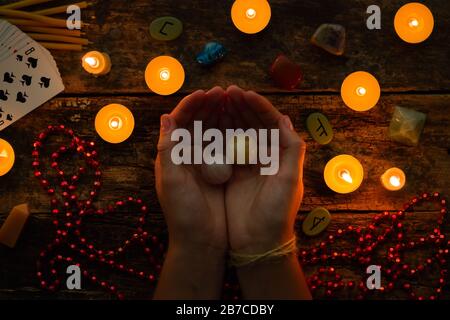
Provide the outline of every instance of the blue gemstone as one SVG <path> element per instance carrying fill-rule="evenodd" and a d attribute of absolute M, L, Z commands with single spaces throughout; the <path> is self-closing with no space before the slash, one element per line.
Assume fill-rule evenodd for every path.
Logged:
<path fill-rule="evenodd" d="M 217 42 L 210 42 L 205 45 L 205 46 L 202 52 L 198 54 L 196 59 L 199 64 L 205 66 L 210 66 L 216 63 L 220 60 L 226 55 L 227 51 L 225 47 L 221 44 Z"/>

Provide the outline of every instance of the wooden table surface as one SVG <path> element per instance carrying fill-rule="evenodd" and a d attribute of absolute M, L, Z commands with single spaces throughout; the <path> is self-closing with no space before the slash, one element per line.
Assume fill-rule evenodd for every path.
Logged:
<path fill-rule="evenodd" d="M 14 205 L 27 202 L 33 213 L 15 249 L 0 248 L 0 299 L 36 298 L 109 299 L 110 295 L 91 285 L 80 291 L 61 290 L 53 294 L 39 290 L 35 262 L 40 251 L 52 238 L 54 231 L 51 221 L 49 198 L 41 189 L 31 167 L 32 144 L 37 134 L 49 124 L 62 124 L 74 129 L 79 136 L 97 142 L 104 175 L 98 206 L 104 206 L 131 194 L 142 197 L 149 205 L 155 230 L 164 230 L 164 222 L 154 189 L 154 162 L 160 115 L 170 111 L 183 96 L 197 89 L 208 89 L 216 85 L 224 87 L 233 84 L 264 93 L 280 111 L 289 114 L 308 146 L 305 168 L 305 196 L 298 218 L 299 225 L 307 212 L 317 206 L 324 206 L 333 214 L 329 232 L 348 225 L 367 226 L 374 214 L 386 210 L 400 209 L 412 196 L 424 191 L 437 191 L 449 195 L 450 161 L 450 115 L 449 111 L 450 79 L 448 31 L 450 27 L 450 2 L 438 0 L 425 1 L 434 14 L 436 24 L 432 36 L 421 45 L 409 45 L 398 39 L 393 27 L 393 18 L 398 8 L 408 1 L 401 0 L 377 1 L 382 10 L 382 30 L 369 31 L 365 26 L 366 8 L 375 2 L 370 0 L 271 0 L 272 18 L 269 28 L 252 37 L 241 33 L 232 25 L 230 16 L 231 0 L 212 1 L 208 0 L 136 0 L 120 1 L 94 0 L 94 5 L 82 12 L 83 20 L 91 24 L 85 30 L 92 44 L 89 48 L 107 52 L 111 55 L 113 66 L 111 73 L 103 78 L 94 78 L 83 71 L 80 64 L 81 52 L 53 52 L 66 87 L 63 93 L 0 133 L 0 137 L 9 141 L 16 151 L 16 162 L 12 171 L 0 179 L 0 224 Z M 357 70 L 367 70 L 377 77 L 382 88 L 382 98 L 376 107 L 365 113 L 353 112 L 343 104 L 339 94 L 341 84 L 346 75 Z M 159 97 L 148 91 L 144 79 L 145 66 L 153 58 L 162 54 L 177 57 L 185 67 L 186 81 L 181 91 L 170 97 Z M 94 118 L 100 107 L 113 102 L 127 105 L 135 115 L 136 123 L 134 134 L 126 143 L 114 145 L 101 141 L 94 129 Z M 336 195 L 326 187 L 322 175 L 325 164 L 332 156 L 348 152 L 361 160 L 365 170 L 364 182 L 357 191 L 348 195 Z M 396 105 L 427 113 L 427 121 L 419 146 L 409 147 L 390 141 L 387 128 Z M 134 212 L 124 212 L 94 220 L 87 228 L 89 236 L 106 248 L 124 239 L 135 225 Z M 287 92 L 274 87 L 268 74 L 269 65 L 280 52 L 294 59 L 303 69 L 305 80 L 299 89 Z M 347 47 L 344 57 L 335 57 L 310 44 L 309 38 L 321 23 L 339 23 L 347 28 Z M 170 42 L 154 41 L 147 30 L 152 19 L 171 14 L 183 21 L 184 31 L 180 38 Z M 328 146 L 319 146 L 307 133 L 304 120 L 313 111 L 322 112 L 328 117 L 335 130 L 335 137 Z M 222 43 L 230 50 L 224 61 L 209 69 L 201 68 L 194 59 L 206 42 L 214 40 Z M 127 275 L 111 273 L 107 275 L 131 298 L 148 299 L 152 294 L 152 287 Z M 432 230 L 436 216 L 431 207 L 410 215 L 407 225 L 409 236 L 414 238 Z M 399 192 L 385 192 L 378 179 L 388 167 L 402 167 L 407 175 L 407 186 Z M 337 266 L 350 278 L 359 278 L 362 271 L 352 266 Z M 300 238 L 300 247 L 307 248 L 327 236 L 327 232 L 315 239 Z M 139 255 L 131 255 L 126 261 L 146 267 Z M 427 252 L 414 252 L 411 257 L 416 260 Z M 335 246 L 349 247 L 352 243 L 342 243 Z M 154 231 L 164 238 L 166 231 Z M 420 283 L 426 289 L 432 284 Z M 443 297 L 449 297 L 448 287 Z"/>

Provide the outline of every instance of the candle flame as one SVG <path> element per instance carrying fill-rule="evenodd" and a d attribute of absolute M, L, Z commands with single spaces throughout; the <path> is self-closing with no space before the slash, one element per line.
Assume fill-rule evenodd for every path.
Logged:
<path fill-rule="evenodd" d="M 412 28 L 417 28 L 419 25 L 419 21 L 417 19 L 413 18 L 409 21 L 409 26 Z"/>
<path fill-rule="evenodd" d="M 352 184 L 353 180 L 351 176 L 349 171 L 347 170 L 342 170 L 339 174 L 340 178 L 341 178 L 345 181 Z"/>
<path fill-rule="evenodd" d="M 2 150 L 0 154 L 0 158 L 7 158 L 8 156 L 8 154 L 6 150 Z"/>
<path fill-rule="evenodd" d="M 249 8 L 246 12 L 246 14 L 247 18 L 252 19 L 254 19 L 256 16 L 256 10 L 252 8 Z"/>
<path fill-rule="evenodd" d="M 166 81 L 170 79 L 170 73 L 169 69 L 165 68 L 160 71 L 160 79 L 164 81 Z"/>
<path fill-rule="evenodd" d="M 400 178 L 399 177 L 394 175 L 395 176 L 391 176 L 389 180 L 390 184 L 395 187 L 399 187 L 401 184 Z"/>
<path fill-rule="evenodd" d="M 356 92 L 358 96 L 362 96 L 366 95 L 367 92 L 366 88 L 362 87 L 358 87 L 356 91 Z"/>
<path fill-rule="evenodd" d="M 109 123 L 109 127 L 114 130 L 118 130 L 119 129 L 122 127 L 122 120 L 118 117 L 114 117 L 110 119 Z"/>
<path fill-rule="evenodd" d="M 93 68 L 97 68 L 99 65 L 99 60 L 97 58 L 93 57 L 86 57 L 84 60 L 87 64 Z"/>

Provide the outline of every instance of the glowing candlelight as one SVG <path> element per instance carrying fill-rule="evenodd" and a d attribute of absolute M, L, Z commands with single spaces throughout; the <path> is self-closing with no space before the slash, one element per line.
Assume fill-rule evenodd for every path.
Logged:
<path fill-rule="evenodd" d="M 168 68 L 163 68 L 160 72 L 160 79 L 164 81 L 168 81 L 170 78 L 170 70 L 166 69 Z"/>
<path fill-rule="evenodd" d="M 340 178 L 341 178 L 345 181 L 351 184 L 352 182 L 353 184 L 353 180 L 351 176 L 351 175 L 348 170 L 342 170 L 339 174 Z"/>
<path fill-rule="evenodd" d="M 389 180 L 390 184 L 395 187 L 399 187 L 401 183 L 400 182 L 400 177 L 396 176 L 391 176 Z"/>
<path fill-rule="evenodd" d="M 364 96 L 367 92 L 367 90 L 363 87 L 358 87 L 357 90 L 357 95 L 360 96 Z"/>
<path fill-rule="evenodd" d="M 381 177 L 381 182 L 384 187 L 388 190 L 391 191 L 395 191 L 399 190 L 403 188 L 406 182 L 406 177 L 404 173 L 401 169 L 397 168 L 394 167 L 387 170 Z"/>
<path fill-rule="evenodd" d="M 13 149 L 11 145 L 6 141 L 2 139 L 0 139 L 0 176 L 2 176 L 8 173 L 12 168 L 14 164 L 15 160 L 15 154 Z"/>
<path fill-rule="evenodd" d="M 396 32 L 403 41 L 414 44 L 422 42 L 426 40 L 430 36 L 433 31 L 434 25 L 434 18 L 432 12 L 423 4 L 415 2 L 416 3 L 408 3 L 400 8 L 395 15 L 394 24 Z"/>
<path fill-rule="evenodd" d="M 377 80 L 374 76 L 369 73 L 363 71 L 359 71 L 351 74 L 346 77 L 342 84 L 341 91 L 341 96 L 345 104 L 350 108 L 356 111 L 366 111 L 372 108 L 377 104 L 381 94 L 381 89 Z"/>
<path fill-rule="evenodd" d="M 415 28 L 419 26 L 419 21 L 417 19 L 414 18 L 410 19 L 409 24 L 409 25 L 411 28 Z"/>
<path fill-rule="evenodd" d="M 255 18 L 256 14 L 256 12 L 253 8 L 249 8 L 246 12 L 246 14 L 247 18 L 251 19 Z"/>
<path fill-rule="evenodd" d="M 182 86 L 184 82 L 185 76 L 184 68 L 178 60 L 169 56 L 159 56 L 150 61 L 145 71 L 145 80 L 150 90 L 161 95 L 169 95 L 178 91 Z"/>
<path fill-rule="evenodd" d="M 109 126 L 111 129 L 116 130 L 120 129 L 122 127 L 123 123 L 122 119 L 119 117 L 114 117 L 110 119 Z"/>
<path fill-rule="evenodd" d="M 233 5 L 231 10 L 231 14 L 232 20 L 237 29 L 238 29 L 242 32 L 249 34 L 254 34 L 259 32 L 266 28 L 270 21 L 271 17 L 271 10 L 270 5 L 267 0 L 236 0 Z"/>
<path fill-rule="evenodd" d="M 96 51 L 92 51 L 85 54 L 82 59 L 82 66 L 87 72 L 96 76 L 104 75 L 110 72 L 111 68 L 111 61 L 109 56 L 107 53 L 103 53 Z"/>
<path fill-rule="evenodd" d="M 97 58 L 93 57 L 86 57 L 84 60 L 85 62 L 93 68 L 97 68 L 99 65 L 99 60 Z"/>
<path fill-rule="evenodd" d="M 352 156 L 348 155 L 340 155 L 335 157 L 328 162 L 325 167 L 324 174 L 324 178 L 326 183 L 329 188 L 338 193 L 344 194 L 352 192 L 358 189 L 361 184 L 363 180 L 364 174 L 363 168 L 361 164 L 357 159 Z"/>
<path fill-rule="evenodd" d="M 97 132 L 103 140 L 112 143 L 120 143 L 124 141 L 129 138 L 132 133 L 134 129 L 134 119 L 133 115 L 129 109 L 122 105 L 118 104 L 111 104 L 102 108 L 98 113 L 95 120 L 95 127 Z"/>

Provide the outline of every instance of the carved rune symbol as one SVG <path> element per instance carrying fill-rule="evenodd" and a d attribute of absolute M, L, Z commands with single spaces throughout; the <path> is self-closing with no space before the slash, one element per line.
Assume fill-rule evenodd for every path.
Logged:
<path fill-rule="evenodd" d="M 317 119 L 319 123 L 319 127 L 316 130 L 316 132 L 319 132 L 319 130 L 322 130 L 322 133 L 321 131 L 320 136 L 326 135 L 327 137 L 328 135 L 328 134 L 325 129 L 320 119 L 318 117 Z"/>
<path fill-rule="evenodd" d="M 164 35 L 166 36 L 168 35 L 164 30 L 167 25 L 169 25 L 173 26 L 174 24 L 174 23 L 168 21 L 164 22 L 164 23 L 159 32 Z"/>
<path fill-rule="evenodd" d="M 321 222 L 325 220 L 325 217 L 314 217 L 313 222 L 313 224 L 311 228 L 310 227 L 310 231 L 316 228 Z"/>

